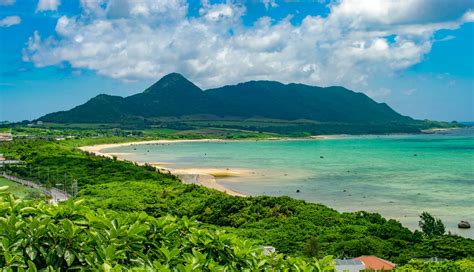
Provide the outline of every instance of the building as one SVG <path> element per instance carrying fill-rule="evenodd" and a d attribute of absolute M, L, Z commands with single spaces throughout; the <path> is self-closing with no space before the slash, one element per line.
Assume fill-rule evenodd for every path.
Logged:
<path fill-rule="evenodd" d="M 387 271 L 394 269 L 397 265 L 389 261 L 379 258 L 375 256 L 361 256 L 359 257 L 352 259 L 354 260 L 358 260 L 364 263 L 365 267 L 366 270 Z"/>
<path fill-rule="evenodd" d="M 268 256 L 276 252 L 276 249 L 272 246 L 262 246 L 263 252 L 264 255 L 267 256 Z"/>
<path fill-rule="evenodd" d="M 7 160 L 4 158 L 2 159 L 0 159 L 0 168 L 1 168 L 5 165 L 16 165 L 25 164 L 21 161 L 17 160 Z"/>
<path fill-rule="evenodd" d="M 10 160 L 6 159 L 2 153 L 0 153 L 0 169 L 4 167 L 5 165 L 9 164 L 11 165 L 22 164 L 23 162 L 16 160 Z"/>
<path fill-rule="evenodd" d="M 8 132 L 9 133 L 0 133 L 0 141 L 11 141 L 12 139 L 12 134 Z"/>
<path fill-rule="evenodd" d="M 335 272 L 357 272 L 369 270 L 372 271 L 388 271 L 394 269 L 396 266 L 396 264 L 386 260 L 379 258 L 375 256 L 361 256 L 356 258 L 350 259 L 335 259 Z"/>
<path fill-rule="evenodd" d="M 335 262 L 335 270 L 338 272 L 358 272 L 364 270 L 365 270 L 365 266 L 363 262 L 359 260 L 349 259 L 336 259 Z"/>

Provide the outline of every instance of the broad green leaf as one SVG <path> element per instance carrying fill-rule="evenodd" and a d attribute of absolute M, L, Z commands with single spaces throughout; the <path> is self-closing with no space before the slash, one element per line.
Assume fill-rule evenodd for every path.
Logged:
<path fill-rule="evenodd" d="M 37 254 L 37 250 L 33 247 L 30 245 L 28 246 L 27 246 L 25 250 L 30 260 L 34 260 L 36 258 Z"/>
<path fill-rule="evenodd" d="M 73 263 L 75 259 L 75 255 L 70 250 L 66 250 L 64 254 L 64 259 L 69 267 L 70 266 L 73 264 Z"/>

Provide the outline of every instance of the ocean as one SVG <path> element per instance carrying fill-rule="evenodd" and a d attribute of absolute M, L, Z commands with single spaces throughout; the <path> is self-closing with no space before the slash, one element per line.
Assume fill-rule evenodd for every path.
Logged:
<path fill-rule="evenodd" d="M 249 174 L 241 177 L 218 178 L 217 182 L 230 189 L 249 195 L 264 195 L 279 196 L 284 195 L 312 202 L 322 203 L 341 212 L 362 210 L 379 213 L 386 217 L 395 219 L 411 229 L 418 229 L 419 215 L 424 211 L 442 219 L 448 231 L 467 237 L 474 238 L 474 229 L 463 230 L 456 228 L 459 220 L 467 220 L 474 226 L 474 128 L 440 131 L 435 134 L 343 137 L 320 140 L 258 140 L 215 142 L 186 142 L 167 144 L 151 144 L 115 147 L 102 150 L 106 152 L 122 153 L 126 159 L 141 162 L 167 162 L 171 168 L 223 168 L 247 170 Z"/>

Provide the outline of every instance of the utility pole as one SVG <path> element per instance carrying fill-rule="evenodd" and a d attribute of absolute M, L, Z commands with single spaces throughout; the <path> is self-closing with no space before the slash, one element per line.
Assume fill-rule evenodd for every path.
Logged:
<path fill-rule="evenodd" d="M 73 198 L 75 198 L 77 196 L 78 188 L 77 180 L 75 179 L 74 179 L 71 185 L 71 193 Z"/>
<path fill-rule="evenodd" d="M 67 194 L 67 188 L 66 190 L 67 186 L 67 180 L 66 177 L 63 181 L 63 185 L 64 183 L 63 188 L 65 193 Z"/>

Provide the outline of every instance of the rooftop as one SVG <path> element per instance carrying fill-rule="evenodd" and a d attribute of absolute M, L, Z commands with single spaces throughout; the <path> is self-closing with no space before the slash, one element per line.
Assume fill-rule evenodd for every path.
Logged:
<path fill-rule="evenodd" d="M 364 263 L 362 261 L 353 259 L 336 259 L 335 262 L 336 265 L 364 265 Z"/>
<path fill-rule="evenodd" d="M 393 263 L 389 261 L 379 258 L 375 256 L 361 256 L 353 259 L 354 260 L 358 260 L 362 261 L 365 265 L 366 269 L 373 270 L 390 270 L 396 267 L 396 264 Z"/>

